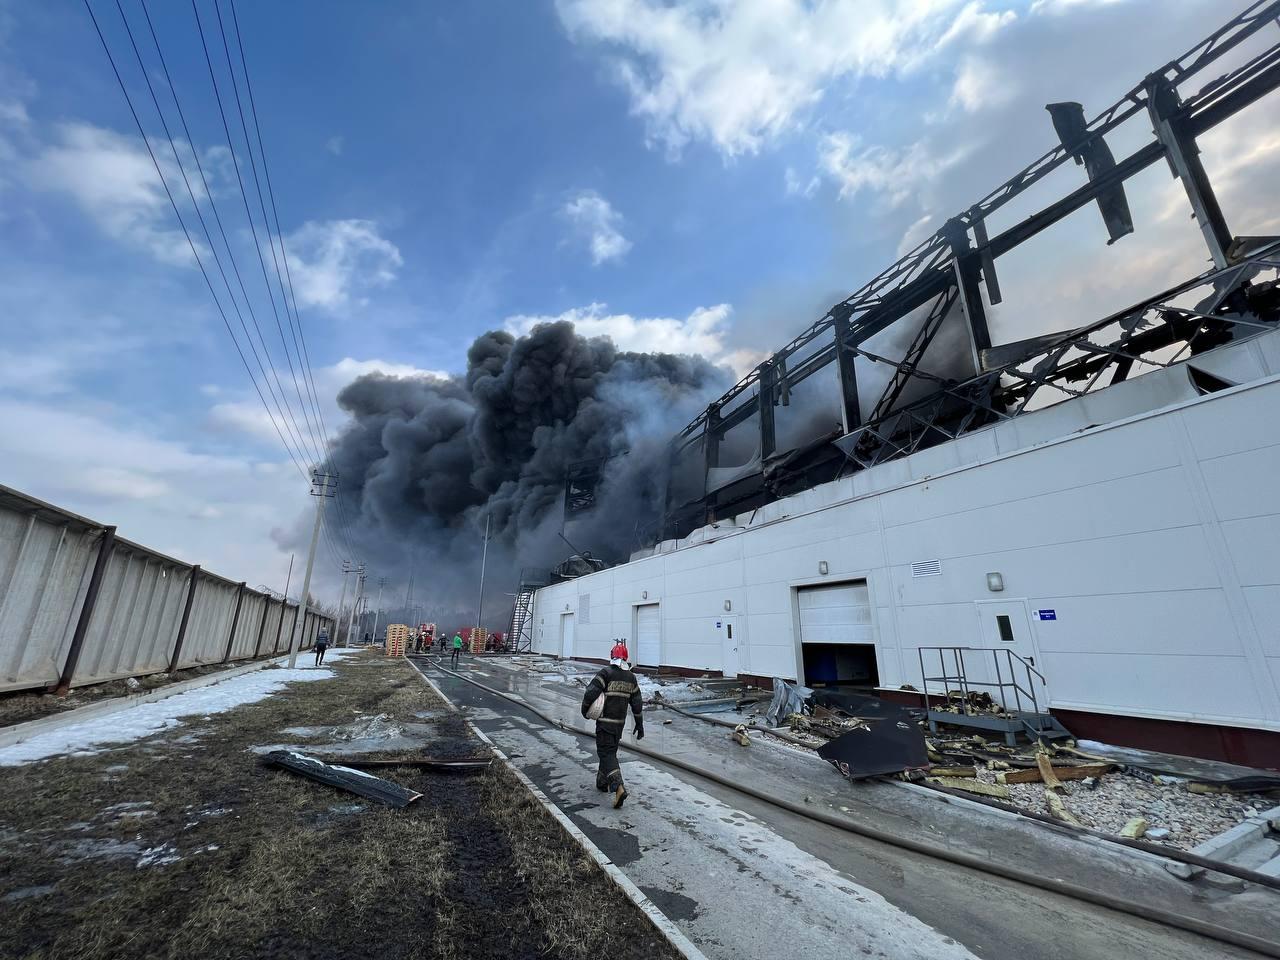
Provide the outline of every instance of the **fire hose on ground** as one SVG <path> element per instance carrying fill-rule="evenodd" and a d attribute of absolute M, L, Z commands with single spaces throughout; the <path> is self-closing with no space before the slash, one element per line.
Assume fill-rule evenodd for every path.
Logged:
<path fill-rule="evenodd" d="M 1152 906 L 1101 893 L 1067 881 L 1047 878 L 1014 867 L 988 862 L 976 856 L 896 835 L 770 794 L 636 743 L 622 742 L 622 748 L 693 774 L 788 812 L 880 843 L 1074 899 L 1089 904 L 1184 931 L 1280 960 L 1280 943 L 1275 942 Z M 493 688 L 429 660 L 436 669 L 521 707 L 558 729 L 591 739 L 595 736 L 593 731 L 570 725 L 513 694 Z"/>

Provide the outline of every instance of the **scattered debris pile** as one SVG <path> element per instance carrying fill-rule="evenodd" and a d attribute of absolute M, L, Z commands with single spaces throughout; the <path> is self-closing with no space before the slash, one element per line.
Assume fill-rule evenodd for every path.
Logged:
<path fill-rule="evenodd" d="M 1213 783 L 1206 778 L 1160 772 L 1160 755 L 1150 755 L 1149 769 L 1085 750 L 1070 741 L 1049 746 L 1037 744 L 1011 748 L 976 735 L 962 738 L 936 737 L 928 740 L 929 758 L 934 765 L 920 780 L 928 786 L 994 798 L 1025 812 L 1043 814 L 1069 824 L 1087 827 L 1114 835 L 1145 839 L 1187 851 L 1271 805 L 1264 794 L 1280 795 L 1280 777 L 1251 776 Z M 1142 760 L 1142 751 L 1127 751 L 1126 758 Z"/>
<path fill-rule="evenodd" d="M 811 748 L 851 779 L 898 774 L 902 779 L 1118 836 L 1127 830 L 1139 838 L 1186 850 L 1267 810 L 1280 800 L 1280 776 L 1198 760 L 1072 740 L 1007 746 L 1002 740 L 957 733 L 925 736 L 926 716 L 922 710 L 903 708 L 877 697 L 803 687 L 775 677 L 772 698 L 766 711 L 753 710 L 747 723 L 791 744 Z M 946 709 L 950 712 L 981 711 L 998 715 L 1002 708 L 985 693 L 971 693 L 968 697 L 954 696 Z M 878 729 L 902 733 L 901 752 L 891 752 L 885 739 L 874 734 L 883 717 L 894 720 Z M 906 750 L 908 740 L 925 752 L 921 758 Z M 909 734 L 897 727 L 900 722 L 911 728 Z"/>

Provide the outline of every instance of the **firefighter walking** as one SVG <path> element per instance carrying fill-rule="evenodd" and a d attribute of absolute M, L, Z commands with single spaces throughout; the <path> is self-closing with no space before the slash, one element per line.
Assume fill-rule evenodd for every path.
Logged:
<path fill-rule="evenodd" d="M 585 691 L 581 709 L 582 716 L 596 719 L 596 740 L 599 765 L 596 777 L 596 788 L 602 792 L 614 792 L 613 808 L 620 808 L 628 795 L 617 758 L 617 752 L 625 726 L 628 707 L 634 716 L 634 731 L 637 741 L 644 738 L 642 709 L 643 705 L 639 684 L 624 658 L 615 658 L 595 675 Z"/>

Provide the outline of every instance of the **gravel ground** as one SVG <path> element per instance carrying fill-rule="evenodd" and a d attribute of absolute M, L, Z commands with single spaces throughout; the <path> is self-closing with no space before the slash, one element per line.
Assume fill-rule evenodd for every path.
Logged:
<path fill-rule="evenodd" d="M 1274 804 L 1260 795 L 1191 794 L 1183 782 L 1153 783 L 1121 771 L 1113 771 L 1100 778 L 1095 789 L 1090 790 L 1079 781 L 1065 781 L 1060 793 L 1067 808 L 1083 825 L 1117 835 L 1127 822 L 1134 817 L 1145 817 L 1150 828 L 1170 829 L 1170 837 L 1161 843 L 1187 851 Z M 1024 809 L 1040 813 L 1049 813 L 1042 783 L 1008 784 L 1011 802 Z M 989 782 L 996 782 L 996 772 L 979 770 L 979 778 Z"/>
<path fill-rule="evenodd" d="M 1171 835 L 1158 843 L 1188 851 L 1248 818 L 1277 805 L 1277 800 L 1264 794 L 1195 794 L 1188 792 L 1186 782 L 1173 777 L 1161 777 L 1162 782 L 1155 783 L 1117 769 L 1098 779 L 1096 787 L 1091 790 L 1080 781 L 1065 781 L 1059 793 L 1068 809 L 1084 826 L 1117 835 L 1131 818 L 1142 817 L 1148 821 L 1148 828 L 1166 828 Z M 1009 785 L 1009 803 L 1029 812 L 1050 814 L 1042 782 Z M 802 731 L 782 729 L 816 749 L 827 742 L 827 738 Z M 996 784 L 998 772 L 979 766 L 978 779 Z M 760 727 L 769 736 L 768 728 L 761 722 Z"/>

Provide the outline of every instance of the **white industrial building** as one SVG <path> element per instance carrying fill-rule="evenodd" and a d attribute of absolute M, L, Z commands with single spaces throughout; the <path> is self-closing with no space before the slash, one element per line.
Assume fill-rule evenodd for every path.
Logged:
<path fill-rule="evenodd" d="M 963 435 L 954 441 L 854 473 L 658 546 L 628 563 L 538 590 L 532 617 L 533 649 L 545 654 L 604 660 L 614 637 L 625 637 L 638 664 L 754 678 L 809 679 L 831 668 L 887 692 L 922 684 L 919 647 L 954 646 L 1012 650 L 1044 675 L 1040 695 L 1074 733 L 1272 765 L 1280 753 L 1280 517 L 1275 486 L 1280 473 L 1280 333 L 1265 333 L 1130 380 Z"/>

